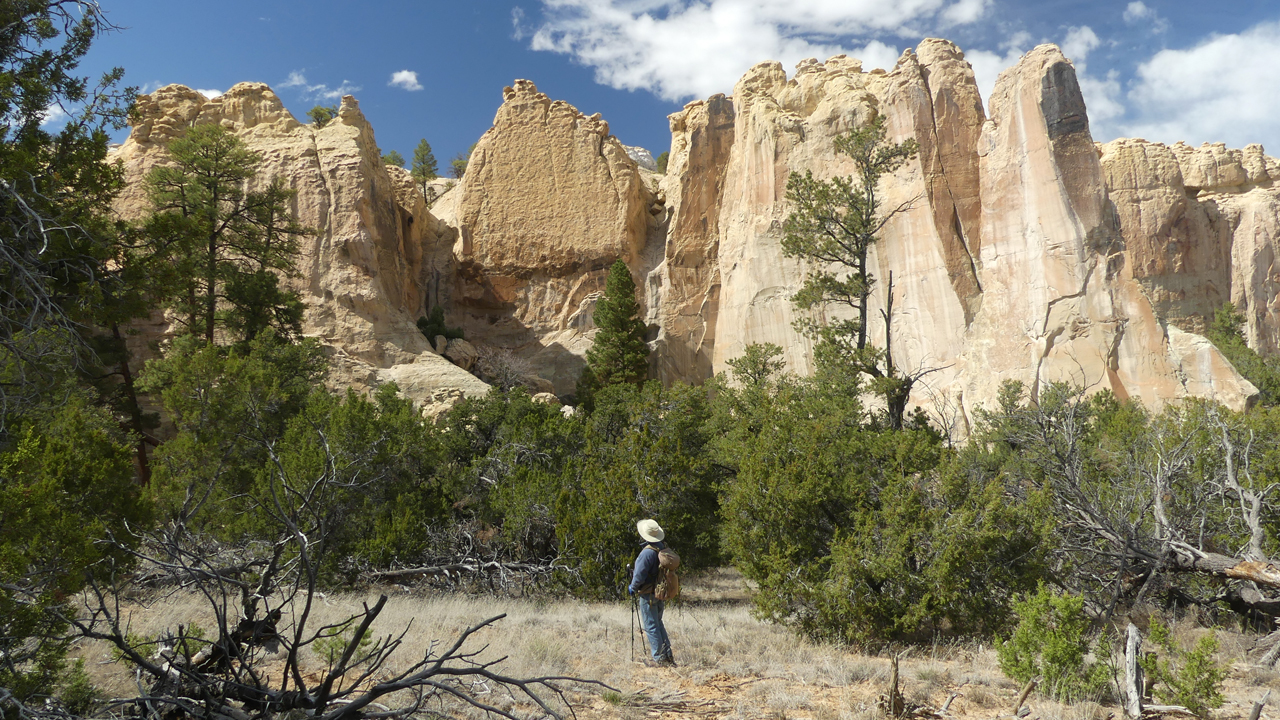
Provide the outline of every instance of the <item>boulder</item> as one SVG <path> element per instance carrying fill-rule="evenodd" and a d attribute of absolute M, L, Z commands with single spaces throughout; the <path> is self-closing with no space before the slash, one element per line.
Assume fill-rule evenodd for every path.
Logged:
<path fill-rule="evenodd" d="M 443 354 L 448 359 L 463 370 L 471 371 L 478 357 L 478 351 L 472 344 L 463 339 L 458 338 L 449 340 Z"/>

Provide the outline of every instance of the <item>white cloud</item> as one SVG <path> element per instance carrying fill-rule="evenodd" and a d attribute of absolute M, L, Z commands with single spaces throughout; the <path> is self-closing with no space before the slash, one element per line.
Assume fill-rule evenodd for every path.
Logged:
<path fill-rule="evenodd" d="M 1132 25 L 1147 24 L 1153 33 L 1161 33 L 1168 29 L 1169 25 L 1168 21 L 1160 16 L 1157 11 L 1139 0 L 1135 0 L 1127 5 L 1122 17 L 1126 23 Z"/>
<path fill-rule="evenodd" d="M 198 89 L 195 91 L 203 95 L 207 98 L 212 99 L 217 97 L 223 94 L 223 91 L 214 89 Z"/>
<path fill-rule="evenodd" d="M 988 9 L 991 0 L 899 0 L 891 4 L 876 0 L 543 0 L 545 22 L 532 33 L 531 48 L 565 54 L 595 69 L 597 82 L 619 89 L 643 89 L 674 101 L 729 91 L 746 69 L 763 60 L 780 60 L 787 68 L 808 57 L 825 58 L 841 52 L 861 58 L 867 67 L 892 67 L 898 52 L 884 52 L 890 46 L 876 39 L 861 48 L 873 58 L 841 43 L 840 38 L 893 34 L 920 36 L 926 27 L 974 22 Z M 523 14 L 512 13 L 517 36 L 523 36 Z"/>
<path fill-rule="evenodd" d="M 1195 144 L 1207 141 L 1222 141 L 1236 148 L 1255 141 L 1269 145 L 1273 151 L 1280 150 L 1280 94 L 1273 91 L 1280 86 L 1280 20 L 1259 24 L 1239 34 L 1214 35 L 1192 48 L 1162 50 L 1140 65 L 1128 96 L 1137 119 L 1126 126 L 1128 134 L 1166 142 L 1182 140 Z"/>
<path fill-rule="evenodd" d="M 1004 70 L 1016 64 L 1022 55 L 1029 50 L 1033 42 L 1032 36 L 1025 32 L 1018 32 L 1006 39 L 999 47 L 1005 54 L 987 50 L 965 50 L 965 58 L 971 65 L 974 71 L 975 79 L 984 102 L 989 100 L 999 74 Z"/>
<path fill-rule="evenodd" d="M 305 87 L 307 83 L 305 76 L 302 71 L 292 71 L 285 82 L 279 84 L 278 87 L 282 88 L 297 87 Z"/>
<path fill-rule="evenodd" d="M 408 69 L 395 72 L 391 75 L 391 79 L 388 85 L 394 87 L 398 87 L 408 91 L 418 91 L 424 88 L 419 82 L 417 72 Z"/>
<path fill-rule="evenodd" d="M 1070 27 L 1060 46 L 1064 55 L 1072 61 L 1087 109 L 1093 135 L 1099 136 L 1111 133 L 1110 121 L 1125 114 L 1125 107 L 1120 101 L 1121 90 L 1118 71 L 1110 70 L 1104 78 L 1096 77 L 1089 73 L 1087 62 L 1088 55 L 1103 43 L 1089 26 Z"/>
<path fill-rule="evenodd" d="M 981 18 L 992 4 L 992 0 L 958 0 L 956 3 L 944 9 L 941 14 L 942 18 L 946 23 L 954 25 L 966 24 L 974 22 Z"/>
<path fill-rule="evenodd" d="M 1077 65 L 1084 63 L 1089 53 L 1102 43 L 1094 31 L 1088 26 L 1070 27 L 1066 36 L 1061 43 L 1060 47 L 1065 55 Z"/>
<path fill-rule="evenodd" d="M 330 88 L 325 84 L 309 84 L 303 71 L 291 71 L 284 82 L 276 86 L 280 88 L 301 88 L 300 94 L 304 99 L 323 100 L 338 100 L 344 96 L 353 94 L 361 90 L 361 86 L 355 86 L 345 79 L 337 88 Z"/>
<path fill-rule="evenodd" d="M 43 127 L 49 127 L 64 124 L 71 116 L 57 104 L 51 104 L 45 108 L 40 125 Z"/>

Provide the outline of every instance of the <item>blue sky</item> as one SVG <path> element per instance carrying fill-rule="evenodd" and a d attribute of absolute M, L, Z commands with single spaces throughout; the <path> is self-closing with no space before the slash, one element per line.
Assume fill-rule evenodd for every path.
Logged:
<path fill-rule="evenodd" d="M 1004 0 L 827 0 L 378 0 L 367 2 L 248 0 L 99 0 L 120 30 L 99 40 L 81 68 L 94 74 L 114 65 L 126 68 L 126 82 L 148 91 L 172 82 L 219 92 L 242 80 L 268 82 L 298 118 L 317 103 L 332 104 L 345 92 L 355 95 L 374 127 L 381 148 L 409 155 L 420 138 L 430 141 L 442 167 L 489 128 L 503 88 L 517 78 L 531 79 L 552 98 L 567 100 L 589 115 L 600 111 L 622 142 L 646 147 L 656 155 L 670 145 L 666 117 L 689 100 L 731 90 L 734 82 L 753 62 L 779 58 L 789 70 L 801 59 L 845 52 L 872 66 L 890 67 L 902 49 L 930 36 L 955 40 L 974 65 L 985 97 L 1001 70 L 1040 42 L 1058 42 L 1078 66 L 1096 140 L 1132 135 L 1168 142 L 1223 141 L 1234 147 L 1258 141 L 1280 157 L 1280 4 L 1273 0 L 1086 2 L 1070 0 L 1015 2 Z"/>

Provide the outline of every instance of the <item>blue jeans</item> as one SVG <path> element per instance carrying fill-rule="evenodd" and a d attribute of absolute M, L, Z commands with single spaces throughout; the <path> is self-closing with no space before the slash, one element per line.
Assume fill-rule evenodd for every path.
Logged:
<path fill-rule="evenodd" d="M 669 639 L 662 619 L 665 602 L 655 599 L 652 594 L 640 594 L 638 598 L 639 612 L 643 628 L 647 636 L 653 660 L 658 661 L 665 659 L 671 659 L 672 655 Z"/>

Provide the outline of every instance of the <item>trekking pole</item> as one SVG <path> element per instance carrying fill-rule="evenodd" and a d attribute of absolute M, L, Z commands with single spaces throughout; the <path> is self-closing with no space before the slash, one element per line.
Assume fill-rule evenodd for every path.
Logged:
<path fill-rule="evenodd" d="M 630 594 L 631 616 L 630 649 L 630 661 L 634 663 L 634 649 L 636 630 L 636 600 L 634 595 Z M 629 564 L 628 569 L 628 577 L 631 577 L 631 567 Z"/>

